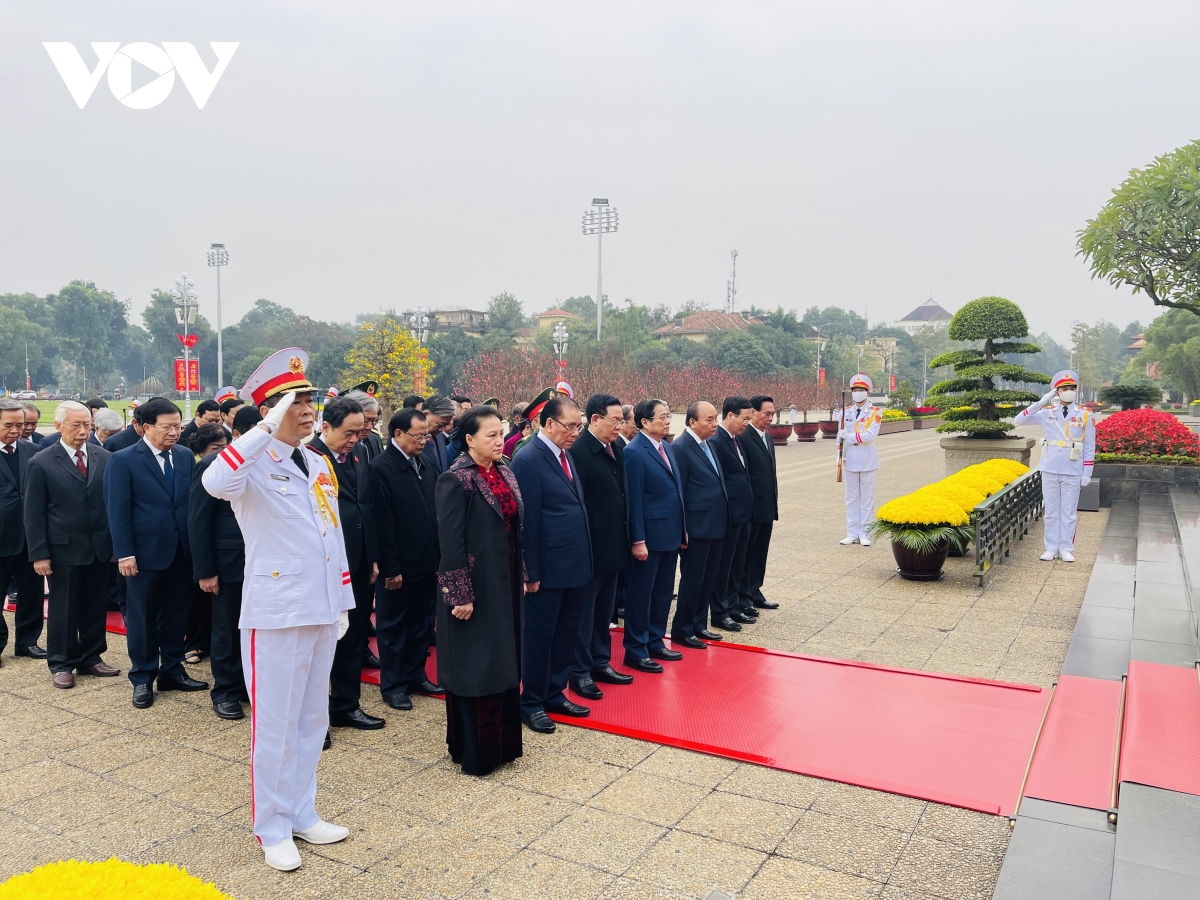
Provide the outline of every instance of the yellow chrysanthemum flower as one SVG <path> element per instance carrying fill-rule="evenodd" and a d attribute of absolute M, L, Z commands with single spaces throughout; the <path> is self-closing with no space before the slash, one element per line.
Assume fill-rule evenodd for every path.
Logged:
<path fill-rule="evenodd" d="M 59 861 L 40 866 L 29 872 L 11 877 L 0 885 L 0 900 L 119 900 L 235 900 L 212 885 L 188 874 L 185 869 L 164 863 L 140 866 L 114 858 L 103 862 Z"/>
<path fill-rule="evenodd" d="M 984 493 L 966 484 L 959 482 L 938 482 L 918 490 L 914 493 L 920 495 L 928 494 L 945 498 L 959 506 L 968 514 L 987 497 Z"/>
<path fill-rule="evenodd" d="M 952 501 L 936 495 L 923 493 L 916 493 L 897 498 L 883 505 L 877 512 L 877 516 L 880 520 L 898 525 L 961 526 L 969 523 L 969 517 L 959 505 Z"/>
<path fill-rule="evenodd" d="M 1008 483 L 1020 477 L 1029 471 L 1029 468 L 1014 460 L 996 458 L 977 464 L 979 470 Z"/>
<path fill-rule="evenodd" d="M 1003 483 L 985 473 L 965 469 L 948 477 L 943 481 L 958 484 L 964 484 L 974 489 L 981 491 L 988 497 L 1005 487 Z"/>

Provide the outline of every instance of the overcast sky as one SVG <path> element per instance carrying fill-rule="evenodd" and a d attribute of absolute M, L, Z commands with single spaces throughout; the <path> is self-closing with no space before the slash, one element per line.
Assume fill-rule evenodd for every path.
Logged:
<path fill-rule="evenodd" d="M 580 216 L 592 197 L 607 197 L 620 211 L 620 231 L 604 241 L 604 293 L 645 303 L 723 305 L 731 249 L 738 248 L 739 301 L 765 308 L 836 304 L 867 313 L 872 323 L 900 317 L 930 296 L 951 310 L 982 294 L 1001 294 L 1022 305 L 1034 329 L 1066 340 L 1072 320 L 1148 321 L 1155 312 L 1146 299 L 1092 280 L 1075 252 L 1075 235 L 1130 169 L 1198 136 L 1200 4 L 1193 2 L 837 2 L 833 3 L 593 2 L 88 2 L 0 0 L 0 290 L 47 293 L 80 276 L 133 301 L 136 322 L 152 287 L 166 287 L 183 269 L 198 278 L 203 314 L 215 319 L 215 279 L 204 263 L 209 242 L 224 241 L 233 259 L 222 280 L 226 324 L 263 296 L 312 316 L 340 321 L 381 308 L 484 306 L 491 295 L 512 290 L 532 313 L 596 288 L 596 239 L 580 235 Z M 212 68 L 211 40 L 241 43 L 203 111 L 179 81 L 163 104 L 145 111 L 125 108 L 102 79 L 84 110 L 78 109 L 41 42 L 74 41 L 89 69 L 97 63 L 91 41 L 191 41 Z M 154 76 L 135 64 L 134 88 Z"/>

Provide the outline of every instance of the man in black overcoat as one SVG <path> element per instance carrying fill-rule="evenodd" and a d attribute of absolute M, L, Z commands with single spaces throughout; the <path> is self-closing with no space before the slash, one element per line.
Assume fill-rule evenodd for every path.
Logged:
<path fill-rule="evenodd" d="M 421 451 L 428 439 L 427 416 L 420 410 L 409 408 L 394 413 L 388 424 L 389 442 L 370 468 L 374 487 L 373 507 L 379 546 L 379 578 L 376 588 L 376 625 L 380 664 L 380 691 L 385 703 L 397 710 L 412 709 L 410 693 L 441 694 L 440 686 L 429 681 L 425 671 L 427 653 L 432 641 L 440 555 L 435 496 L 436 473 Z"/>
<path fill-rule="evenodd" d="M 44 658 L 46 654 L 37 644 L 43 624 L 43 581 L 35 572 L 28 553 L 23 513 L 23 485 L 29 462 L 40 449 L 36 444 L 22 440 L 26 411 L 18 401 L 0 398 L 0 596 L 7 592 L 10 582 L 15 579 L 17 588 L 14 655 Z M 0 652 L 7 645 L 8 627 L 4 617 L 0 614 Z"/>
<path fill-rule="evenodd" d="M 761 591 L 774 521 L 778 520 L 778 487 L 774 446 L 767 428 L 776 411 L 773 399 L 762 394 L 749 398 L 752 409 L 750 425 L 738 439 L 746 459 L 754 500 L 754 506 L 747 548 L 741 563 L 735 559 L 733 567 L 742 569 L 746 574 L 740 593 L 743 614 L 748 610 L 778 608 L 778 603 L 767 600 Z"/>
<path fill-rule="evenodd" d="M 740 631 L 743 625 L 754 621 L 754 616 L 742 613 L 739 591 L 745 582 L 745 560 L 755 502 L 744 451 L 737 439 L 749 426 L 752 410 L 749 399 L 738 396 L 725 397 L 722 408 L 722 419 L 709 443 L 717 457 L 725 477 L 728 519 L 726 535 L 722 548 L 716 580 L 710 600 L 711 621 L 714 627 L 727 631 Z M 737 559 L 743 568 L 737 570 L 734 565 Z"/>
<path fill-rule="evenodd" d="M 595 682 L 629 684 L 634 676 L 617 672 L 611 665 L 611 634 L 609 628 L 614 613 L 619 576 L 630 566 L 632 558 L 628 534 L 624 455 L 618 430 L 622 421 L 622 408 L 618 398 L 607 394 L 595 394 L 589 398 L 585 412 L 587 427 L 568 451 L 578 470 L 589 520 L 594 570 L 591 599 L 586 599 L 581 613 L 577 659 L 569 680 L 571 690 L 593 701 L 604 695 Z"/>

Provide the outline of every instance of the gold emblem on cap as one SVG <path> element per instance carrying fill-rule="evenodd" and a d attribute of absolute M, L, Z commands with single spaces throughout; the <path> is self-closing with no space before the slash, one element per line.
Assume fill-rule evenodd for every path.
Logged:
<path fill-rule="evenodd" d="M 302 373 L 303 369 L 301 359 L 297 356 L 292 356 L 289 360 L 289 370 L 294 373 Z"/>

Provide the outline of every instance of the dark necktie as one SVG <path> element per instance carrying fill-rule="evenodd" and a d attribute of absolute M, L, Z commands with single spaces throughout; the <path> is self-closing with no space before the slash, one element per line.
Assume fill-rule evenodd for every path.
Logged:
<path fill-rule="evenodd" d="M 1067 418 L 1068 414 L 1069 414 L 1069 410 L 1068 406 L 1064 405 L 1062 411 L 1064 419 Z"/>
<path fill-rule="evenodd" d="M 87 468 L 82 449 L 76 451 L 76 466 L 86 480 L 87 475 Z"/>
<path fill-rule="evenodd" d="M 300 470 L 304 473 L 305 477 L 308 477 L 309 473 L 307 465 L 302 452 L 298 446 L 293 451 L 291 455 L 291 459 Z"/>
<path fill-rule="evenodd" d="M 355 467 L 355 459 L 349 454 L 343 454 L 339 462 L 341 469 L 341 476 L 351 489 L 357 493 L 357 479 Z"/>
<path fill-rule="evenodd" d="M 419 479 L 422 477 L 422 465 L 420 459 L 415 456 L 408 458 Z"/>
<path fill-rule="evenodd" d="M 170 451 L 164 450 L 159 453 L 163 461 L 163 466 L 164 476 L 172 492 L 174 487 L 173 470 Z"/>

